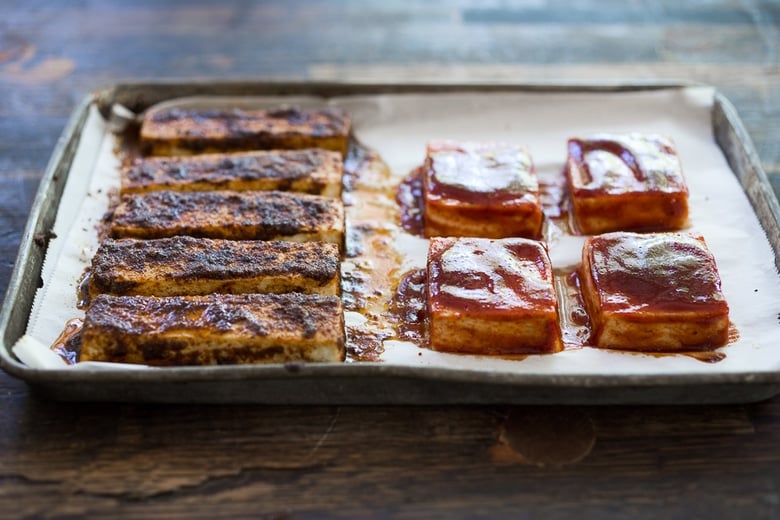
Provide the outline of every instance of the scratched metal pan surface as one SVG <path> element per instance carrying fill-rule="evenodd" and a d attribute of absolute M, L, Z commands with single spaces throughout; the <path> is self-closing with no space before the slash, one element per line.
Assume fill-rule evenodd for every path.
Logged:
<path fill-rule="evenodd" d="M 84 100 L 74 112 L 58 142 L 43 177 L 29 217 L 0 317 L 3 344 L 0 350 L 0 363 L 6 372 L 27 382 L 37 392 L 53 399 L 81 401 L 304 404 L 421 404 L 476 403 L 577 404 L 668 403 L 731 403 L 764 400 L 780 393 L 780 372 L 705 373 L 662 375 L 561 375 L 479 371 L 457 368 L 402 366 L 378 362 L 159 368 L 151 370 L 46 370 L 29 368 L 18 360 L 10 350 L 25 331 L 35 292 L 41 282 L 42 262 L 70 166 L 91 105 L 107 115 L 115 102 L 137 111 L 170 98 L 201 95 L 241 96 L 312 95 L 326 97 L 360 95 L 473 92 L 478 93 L 515 92 L 610 93 L 650 91 L 687 88 L 691 84 L 651 83 L 597 85 L 589 84 L 380 84 L 246 81 L 226 82 L 204 81 L 120 84 L 94 92 Z M 780 210 L 752 144 L 731 103 L 717 92 L 712 111 L 712 130 L 717 143 L 747 195 L 771 245 L 777 266 L 780 247 Z"/>

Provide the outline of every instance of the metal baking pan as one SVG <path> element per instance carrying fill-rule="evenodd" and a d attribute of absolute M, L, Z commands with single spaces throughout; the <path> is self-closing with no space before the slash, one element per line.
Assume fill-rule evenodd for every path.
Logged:
<path fill-rule="evenodd" d="M 163 100 L 194 95 L 263 96 L 311 95 L 325 97 L 358 95 L 475 93 L 487 95 L 509 92 L 544 93 L 616 93 L 684 89 L 692 84 L 656 83 L 597 85 L 519 84 L 381 84 L 253 81 L 221 82 L 204 81 L 119 84 L 92 93 L 77 107 L 58 142 L 44 174 L 30 214 L 0 317 L 3 344 L 0 350 L 0 364 L 6 372 L 29 383 L 38 392 L 53 399 L 85 401 L 306 404 L 403 404 L 502 403 L 556 404 L 689 403 L 722 403 L 749 402 L 767 399 L 780 393 L 780 372 L 761 372 L 587 376 L 475 371 L 461 368 L 401 366 L 379 362 L 162 368 L 147 370 L 104 369 L 100 370 L 33 369 L 20 362 L 12 353 L 13 344 L 24 334 L 36 289 L 40 286 L 43 259 L 73 157 L 90 108 L 95 106 L 106 116 L 116 102 L 137 112 Z M 716 92 L 711 117 L 713 136 L 748 197 L 774 253 L 776 267 L 780 265 L 780 209 L 749 138 L 730 102 Z"/>

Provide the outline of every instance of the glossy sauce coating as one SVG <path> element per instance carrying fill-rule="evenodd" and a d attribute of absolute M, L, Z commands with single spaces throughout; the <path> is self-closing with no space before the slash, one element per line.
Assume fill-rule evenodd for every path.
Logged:
<path fill-rule="evenodd" d="M 529 311 L 555 310 L 555 295 L 553 287 L 551 266 L 542 245 L 535 241 L 520 239 L 486 240 L 464 238 L 460 239 L 433 239 L 428 265 L 431 311 L 443 308 L 478 314 L 499 314 Z"/>
<path fill-rule="evenodd" d="M 426 172 L 425 167 L 418 167 L 408 174 L 399 184 L 396 194 L 396 201 L 400 208 L 400 222 L 401 228 L 407 232 L 417 236 L 424 236 L 425 227 L 424 214 L 425 216 L 424 189 L 424 179 Z"/>
<path fill-rule="evenodd" d="M 422 270 L 413 270 L 402 276 L 390 306 L 390 315 L 395 327 L 398 339 L 411 341 L 423 346 L 429 346 L 428 328 L 429 318 L 424 304 L 425 298 L 426 272 Z M 591 342 L 592 329 L 581 291 L 578 270 L 567 270 L 554 271 L 554 278 L 560 306 L 559 313 L 563 347 L 567 350 L 595 347 Z M 674 353 L 642 351 L 641 355 L 657 357 L 674 356 L 685 356 L 705 363 L 716 363 L 726 358 L 726 354 L 720 351 L 704 350 Z M 735 343 L 740 336 L 733 324 L 729 328 L 729 344 Z M 640 352 L 616 351 L 624 355 L 640 355 Z M 501 355 L 501 357 L 509 359 L 520 359 L 516 356 Z"/>
<path fill-rule="evenodd" d="M 728 307 L 721 290 L 720 278 L 712 255 L 707 248 L 701 236 L 682 233 L 637 234 L 633 233 L 611 233 L 587 239 L 585 249 L 591 275 L 598 289 L 602 312 L 635 312 L 639 310 L 670 311 L 719 312 L 727 311 Z"/>
<path fill-rule="evenodd" d="M 427 167 L 427 191 L 429 197 L 448 199 L 481 205 L 532 203 L 538 204 L 538 194 L 539 188 L 530 155 L 522 147 L 498 143 L 456 143 L 445 141 L 436 141 L 428 144 Z"/>
<path fill-rule="evenodd" d="M 425 210 L 424 187 L 427 170 L 425 166 L 421 166 L 411 171 L 399 184 L 396 191 L 396 199 L 400 212 L 400 226 L 404 231 L 417 236 L 425 236 Z M 568 229 L 568 186 L 564 175 L 557 174 L 553 176 L 541 177 L 538 180 L 539 190 L 539 200 L 543 213 L 548 220 L 554 220 L 557 227 Z M 486 210 L 482 212 L 483 219 L 489 219 L 500 215 L 492 215 Z"/>
<path fill-rule="evenodd" d="M 347 360 L 355 362 L 380 361 L 384 348 L 383 341 L 394 338 L 394 331 L 389 323 L 389 305 L 399 274 L 400 257 L 395 250 L 395 237 L 388 229 L 398 218 L 397 208 L 393 202 L 396 185 L 392 172 L 379 154 L 353 137 L 344 164 L 344 188 L 342 195 L 349 225 L 345 234 L 345 257 L 342 263 L 342 298 L 345 310 L 360 315 L 359 321 L 349 320 L 345 323 Z"/>
<path fill-rule="evenodd" d="M 578 170 L 579 175 L 572 175 L 573 188 L 579 196 L 587 192 L 595 194 L 617 194 L 629 192 L 663 192 L 668 193 L 687 192 L 678 156 L 673 144 L 667 137 L 650 134 L 631 133 L 629 134 L 600 134 L 584 139 L 570 139 L 568 143 L 569 159 Z"/>
<path fill-rule="evenodd" d="M 398 339 L 414 342 L 421 345 L 428 345 L 429 341 L 428 332 L 427 286 L 427 272 L 423 269 L 415 269 L 405 274 L 400 280 L 389 306 L 389 315 L 396 328 Z"/>

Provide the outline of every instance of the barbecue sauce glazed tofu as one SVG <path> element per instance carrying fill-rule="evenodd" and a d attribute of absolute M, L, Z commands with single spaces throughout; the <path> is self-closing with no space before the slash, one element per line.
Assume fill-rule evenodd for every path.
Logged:
<path fill-rule="evenodd" d="M 584 246 L 581 277 L 583 296 L 592 324 L 594 346 L 605 348 L 656 351 L 677 351 L 714 349 L 728 342 L 729 308 L 721 289 L 721 282 L 714 258 L 701 235 L 685 233 L 659 233 L 641 234 L 625 232 L 616 232 L 588 238 Z"/>
<path fill-rule="evenodd" d="M 427 291 L 431 347 L 436 350 L 473 354 L 502 355 L 557 352 L 562 348 L 557 305 L 551 265 L 546 250 L 540 242 L 519 238 L 497 239 L 471 238 L 431 238 L 427 265 L 428 287 Z"/>
<path fill-rule="evenodd" d="M 539 187 L 530 155 L 522 147 L 500 143 L 488 143 L 435 141 L 428 144 L 423 188 L 425 224 L 424 229 L 426 237 L 441 236 L 468 236 L 490 238 L 519 237 L 538 238 L 541 232 L 543 217 L 539 196 Z"/>
<path fill-rule="evenodd" d="M 678 230 L 686 225 L 688 217 L 688 191 L 675 147 L 671 140 L 663 136 L 650 134 L 631 133 L 627 134 L 600 134 L 585 138 L 576 138 L 568 140 L 568 155 L 566 169 L 570 190 L 574 221 L 579 232 L 583 234 L 596 234 L 614 231 L 649 231 Z"/>

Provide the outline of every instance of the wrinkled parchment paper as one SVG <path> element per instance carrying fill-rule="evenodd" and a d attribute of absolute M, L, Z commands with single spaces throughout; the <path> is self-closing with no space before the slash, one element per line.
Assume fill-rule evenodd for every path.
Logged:
<path fill-rule="evenodd" d="M 305 107 L 328 105 L 343 107 L 351 114 L 357 139 L 379 152 L 399 181 L 423 160 L 426 142 L 436 138 L 511 141 L 529 148 L 539 173 L 561 171 L 566 155 L 567 138 L 599 132 L 655 132 L 669 135 L 676 143 L 690 191 L 691 230 L 702 233 L 716 259 L 739 340 L 721 349 L 727 358 L 712 365 L 682 356 L 655 356 L 582 348 L 544 356 L 530 356 L 521 361 L 434 352 L 407 342 L 386 340 L 382 360 L 389 364 L 457 368 L 489 373 L 493 371 L 558 375 L 742 373 L 780 371 L 780 284 L 773 254 L 747 198 L 713 138 L 711 115 L 714 91 L 704 86 L 684 89 L 617 93 L 478 93 L 351 96 L 324 100 L 313 98 L 196 98 L 172 102 L 179 105 L 249 107 L 263 108 L 290 105 Z M 98 245 L 94 227 L 108 205 L 108 191 L 119 186 L 118 162 L 114 152 L 114 138 L 97 112 L 92 112 L 71 172 L 43 272 L 44 285 L 36 297 L 27 333 L 14 350 L 20 359 L 33 367 L 62 368 L 59 358 L 46 351 L 69 319 L 84 314 L 76 308 L 76 283 Z M 548 244 L 555 268 L 578 264 L 583 238 L 563 236 Z M 395 237 L 405 268 L 424 267 L 426 241 L 396 230 Z M 94 367 L 100 363 L 86 363 L 75 367 Z"/>

